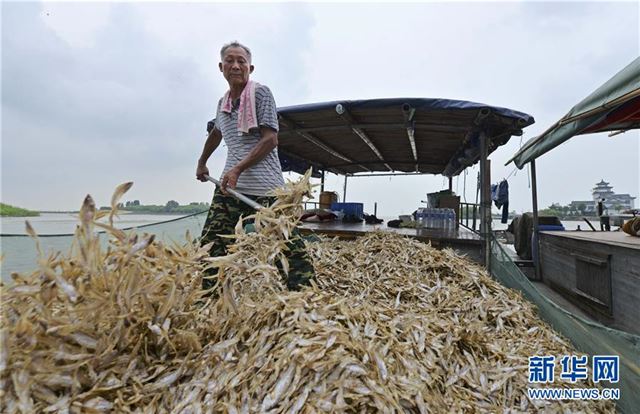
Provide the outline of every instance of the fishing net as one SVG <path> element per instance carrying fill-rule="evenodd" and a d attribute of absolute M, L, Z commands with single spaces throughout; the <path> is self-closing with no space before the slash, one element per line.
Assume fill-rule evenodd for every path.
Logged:
<path fill-rule="evenodd" d="M 620 379 L 618 383 L 609 385 L 620 389 L 620 398 L 617 402 L 616 406 L 619 411 L 625 413 L 637 413 L 640 406 L 640 336 L 608 328 L 600 324 L 586 320 L 560 307 L 539 291 L 513 262 L 500 244 L 495 239 L 492 243 L 492 267 L 491 275 L 503 285 L 519 291 L 531 302 L 537 306 L 540 317 L 571 341 L 578 350 L 589 355 L 618 355 L 620 360 Z"/>

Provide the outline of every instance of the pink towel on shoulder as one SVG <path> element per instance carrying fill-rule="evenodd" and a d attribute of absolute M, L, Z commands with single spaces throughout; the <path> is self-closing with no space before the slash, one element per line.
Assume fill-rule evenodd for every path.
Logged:
<path fill-rule="evenodd" d="M 240 102 L 238 110 L 238 135 L 247 134 L 250 130 L 258 127 L 256 111 L 256 102 L 255 93 L 258 83 L 250 80 L 246 85 L 240 96 Z M 231 113 L 232 109 L 232 101 L 230 95 L 230 90 L 228 90 L 223 97 L 223 101 L 222 112 Z"/>

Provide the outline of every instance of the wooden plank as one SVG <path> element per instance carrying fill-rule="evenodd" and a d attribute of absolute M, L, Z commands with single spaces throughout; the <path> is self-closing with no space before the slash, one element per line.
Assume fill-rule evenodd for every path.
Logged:
<path fill-rule="evenodd" d="M 603 243 L 592 235 L 585 237 L 559 237 L 559 233 L 576 233 L 574 232 L 541 232 L 540 238 L 541 254 L 541 265 L 545 282 L 592 316 L 608 326 L 636 334 L 640 334 L 640 309 L 637 305 L 640 300 L 640 256 L 636 248 L 609 243 Z M 610 269 L 610 293 L 606 292 L 606 280 L 601 278 L 598 269 Z M 578 277 L 585 277 L 594 279 L 586 282 L 592 285 L 586 289 L 592 292 L 577 292 L 586 285 L 578 286 Z M 610 308 L 606 310 L 607 298 L 610 294 Z M 591 265 L 590 269 L 584 268 L 585 263 Z M 597 236 L 608 232 L 597 232 Z M 605 260 L 608 256 L 608 266 Z"/>
<path fill-rule="evenodd" d="M 640 303 L 640 255 L 637 250 L 629 249 L 625 249 L 613 245 L 610 249 L 611 255 L 612 291 L 613 311 L 616 322 L 619 322 L 623 328 L 630 327 L 629 331 L 636 334 L 640 335 L 640 308 L 637 303 Z"/>
<path fill-rule="evenodd" d="M 547 238 L 541 235 L 540 246 L 540 262 L 542 279 L 563 287 L 569 291 L 573 291 L 576 286 L 576 280 L 575 259 L 571 254 L 571 250 L 562 245 L 561 241 L 554 238 Z"/>
<path fill-rule="evenodd" d="M 611 290 L 611 280 L 610 255 L 606 255 L 583 252 L 572 252 L 576 261 L 576 293 L 584 298 L 593 302 L 604 312 L 608 315 L 612 315 Z"/>
<path fill-rule="evenodd" d="M 576 240 L 582 240 L 597 243 L 617 246 L 625 248 L 640 250 L 640 237 L 634 237 L 619 231 L 607 232 L 577 231 L 545 231 L 544 233 L 554 237 L 575 239 Z"/>
<path fill-rule="evenodd" d="M 545 296 L 559 306 L 568 311 L 584 319 L 588 320 L 592 322 L 598 322 L 582 309 L 571 302 L 559 293 L 541 281 L 531 281 L 532 284 Z"/>

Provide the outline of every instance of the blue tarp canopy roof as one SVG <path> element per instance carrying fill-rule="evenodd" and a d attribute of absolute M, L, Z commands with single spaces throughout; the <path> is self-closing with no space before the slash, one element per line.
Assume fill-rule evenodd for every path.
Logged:
<path fill-rule="evenodd" d="M 591 133 L 636 129 L 640 127 L 640 56 L 575 106 L 561 119 L 540 135 L 528 141 L 513 157 L 509 162 L 513 161 L 519 168 L 547 152 L 576 135 Z"/>
<path fill-rule="evenodd" d="M 284 171 L 302 172 L 312 165 L 315 171 L 323 170 L 341 174 L 364 174 L 376 172 L 397 172 L 456 175 L 480 159 L 479 134 L 483 130 L 489 139 L 489 152 L 504 144 L 514 135 L 521 135 L 523 128 L 534 123 L 533 116 L 509 109 L 471 102 L 454 100 L 421 98 L 393 98 L 385 99 L 325 102 L 278 108 L 280 126 L 279 139 L 279 152 Z"/>

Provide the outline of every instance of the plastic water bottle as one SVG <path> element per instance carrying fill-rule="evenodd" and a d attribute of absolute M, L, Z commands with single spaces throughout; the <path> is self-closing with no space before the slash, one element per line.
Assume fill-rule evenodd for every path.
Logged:
<path fill-rule="evenodd" d="M 425 213 L 425 209 L 423 208 L 419 208 L 416 213 L 416 217 L 417 227 L 424 227 Z"/>
<path fill-rule="evenodd" d="M 451 209 L 447 209 L 446 214 L 446 227 L 447 231 L 452 231 L 454 227 L 454 211 Z"/>

